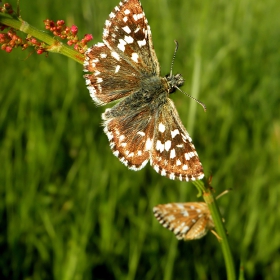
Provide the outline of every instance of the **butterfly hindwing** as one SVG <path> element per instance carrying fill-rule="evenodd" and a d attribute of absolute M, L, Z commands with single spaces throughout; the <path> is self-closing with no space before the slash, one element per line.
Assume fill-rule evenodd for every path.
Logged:
<path fill-rule="evenodd" d="M 169 229 L 176 235 L 177 239 L 190 240 L 199 239 L 206 235 L 208 231 L 213 229 L 214 225 L 212 219 L 209 209 L 206 203 L 202 202 L 190 202 L 186 203 L 176 203 L 160 204 L 153 208 L 154 215 L 157 219 L 164 227 Z"/>

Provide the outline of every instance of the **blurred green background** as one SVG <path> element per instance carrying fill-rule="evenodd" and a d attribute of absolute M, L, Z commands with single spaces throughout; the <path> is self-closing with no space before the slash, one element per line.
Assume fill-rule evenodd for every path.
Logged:
<path fill-rule="evenodd" d="M 96 107 L 90 97 L 83 78 L 82 66 L 62 56 L 55 54 L 38 56 L 31 51 L 14 50 L 10 54 L 0 51 L 0 80 L 0 246 L 0 275 L 1 279 L 176 279 L 226 279 L 224 260 L 217 240 L 211 233 L 199 241 L 178 242 L 173 234 L 161 226 L 153 216 L 152 208 L 159 203 L 190 201 L 201 201 L 194 186 L 190 183 L 173 181 L 159 175 L 149 166 L 138 172 L 128 170 L 112 153 L 100 123 L 104 107 Z M 280 0 L 232 0 L 193 1 L 141 0 L 152 31 L 154 44 L 163 74 L 168 74 L 174 49 L 174 38 L 180 45 L 173 71 L 182 73 L 186 80 L 183 90 L 193 95 L 198 92 L 198 98 L 207 105 L 207 113 L 193 101 L 179 92 L 172 96 L 182 120 L 192 137 L 207 176 L 213 175 L 212 185 L 218 194 L 229 187 L 234 190 L 218 201 L 228 232 L 237 272 L 241 261 L 246 279 L 280 279 L 280 118 Z M 76 23 L 81 37 L 86 33 L 93 33 L 95 43 L 100 41 L 105 20 L 118 1 L 93 0 L 75 1 L 31 1 L 21 0 L 20 5 L 22 18 L 39 29 L 44 29 L 43 19 L 64 19 L 69 26 Z"/>

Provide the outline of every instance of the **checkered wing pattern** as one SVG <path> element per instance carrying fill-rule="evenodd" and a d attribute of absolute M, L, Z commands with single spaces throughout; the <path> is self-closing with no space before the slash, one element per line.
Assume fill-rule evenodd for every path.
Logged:
<path fill-rule="evenodd" d="M 199 179 L 203 177 L 202 167 L 191 138 L 184 127 L 182 123 L 172 100 L 168 98 L 167 101 L 158 112 L 156 122 L 154 135 L 153 148 L 151 151 L 151 163 L 154 169 L 159 173 L 172 179 L 186 180 L 186 181 Z"/>
<path fill-rule="evenodd" d="M 123 99 L 111 108 L 106 110 L 102 115 L 104 130 L 108 137 L 113 154 L 130 169 L 138 170 L 144 167 L 149 161 L 157 172 L 172 179 L 177 179 L 189 181 L 204 178 L 203 169 L 191 140 L 180 119 L 173 103 L 169 98 L 169 93 L 173 92 L 184 83 L 180 73 L 174 76 L 160 77 L 160 67 L 152 43 L 151 31 L 139 0 L 123 0 L 110 14 L 103 31 L 103 42 L 95 45 L 87 50 L 84 65 L 86 83 L 92 98 L 97 104 L 102 105 L 119 99 Z"/>
<path fill-rule="evenodd" d="M 110 142 L 110 146 L 113 151 L 113 154 L 119 158 L 121 162 L 122 162 L 132 170 L 139 170 L 145 166 L 150 158 L 150 150 L 152 146 L 152 138 L 154 133 L 155 119 L 152 113 L 151 115 L 149 106 L 144 104 L 140 100 L 133 96 L 132 98 L 125 99 L 111 109 L 107 109 L 102 116 L 105 126 L 104 130 L 107 135 Z M 127 102 L 134 105 L 134 110 L 127 106 Z"/>
<path fill-rule="evenodd" d="M 214 225 L 210 213 L 209 209 L 206 203 L 202 202 L 191 202 L 187 203 L 173 203 L 158 205 L 152 209 L 156 218 L 164 227 L 172 231 L 176 235 L 177 239 L 182 240 L 190 240 L 199 239 L 206 235 L 208 231 L 213 229 Z"/>

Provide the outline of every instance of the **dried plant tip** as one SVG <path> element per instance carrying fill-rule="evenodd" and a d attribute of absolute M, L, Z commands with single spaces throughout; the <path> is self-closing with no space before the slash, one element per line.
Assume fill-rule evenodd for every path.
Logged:
<path fill-rule="evenodd" d="M 0 12 L 4 13 L 13 14 L 15 13 L 13 9 L 11 4 L 7 3 L 6 3 L 2 6 L 4 7 L 0 7 Z"/>

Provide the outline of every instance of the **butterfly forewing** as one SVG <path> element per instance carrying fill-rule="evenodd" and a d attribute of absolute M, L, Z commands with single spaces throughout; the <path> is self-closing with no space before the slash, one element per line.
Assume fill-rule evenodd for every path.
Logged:
<path fill-rule="evenodd" d="M 152 43 L 150 27 L 146 18 L 140 2 L 137 0 L 127 0 L 119 2 L 121 3 L 110 13 L 109 18 L 105 23 L 103 38 L 104 43 L 111 49 L 116 52 L 125 60 L 135 68 L 143 73 L 153 73 L 159 75 L 159 65 Z"/>
<path fill-rule="evenodd" d="M 153 208 L 154 215 L 163 226 L 174 232 L 178 240 L 179 239 L 188 240 L 199 239 L 207 234 L 208 230 L 214 229 L 214 226 L 210 212 L 206 203 L 200 202 L 190 202 L 188 203 L 173 203 L 157 205 L 157 206 Z"/>
<path fill-rule="evenodd" d="M 136 89 L 140 87 L 140 81 L 138 77 L 140 73 L 135 70 L 131 65 L 124 60 L 116 53 L 112 55 L 112 51 L 107 46 L 102 43 L 98 43 L 86 52 L 85 71 L 93 73 L 84 75 L 88 89 L 93 100 L 98 104 L 105 104 L 124 97 L 133 93 Z"/>
<path fill-rule="evenodd" d="M 84 71 L 89 73 L 84 76 L 92 99 L 98 104 L 105 104 L 122 98 L 122 100 L 102 115 L 104 130 L 110 142 L 110 146 L 115 156 L 131 169 L 138 170 L 145 166 L 149 160 L 157 172 L 172 179 L 191 180 L 201 179 L 203 175 L 202 167 L 190 137 L 182 124 L 173 103 L 168 97 L 170 93 L 183 84 L 183 79 L 177 82 L 176 77 L 171 75 L 167 78 L 159 77 L 160 67 L 152 43 L 151 31 L 139 0 L 123 0 L 110 14 L 103 31 L 103 43 L 96 44 L 85 53 Z"/>

